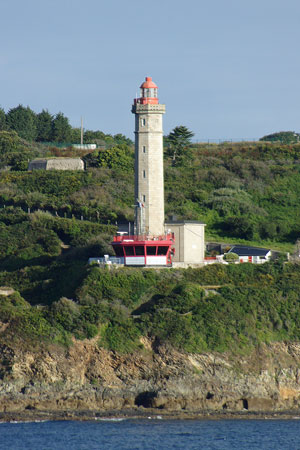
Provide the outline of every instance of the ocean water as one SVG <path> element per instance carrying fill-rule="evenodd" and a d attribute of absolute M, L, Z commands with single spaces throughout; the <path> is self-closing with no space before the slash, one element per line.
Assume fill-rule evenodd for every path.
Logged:
<path fill-rule="evenodd" d="M 300 420 L 187 420 L 183 421 L 175 420 L 157 420 L 153 419 L 143 420 L 106 420 L 102 420 L 83 422 L 73 421 L 26 423 L 0 423 L 0 449 L 11 450 L 61 450 L 126 449 L 130 450 L 145 449 L 193 449 L 218 450 L 248 449 L 279 450 L 285 449 L 294 450 L 300 450 Z"/>

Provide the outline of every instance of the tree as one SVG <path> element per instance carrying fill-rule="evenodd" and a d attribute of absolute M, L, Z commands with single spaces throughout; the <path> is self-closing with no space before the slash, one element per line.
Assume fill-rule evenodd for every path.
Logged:
<path fill-rule="evenodd" d="M 72 144 L 79 144 L 81 141 L 81 128 L 72 128 L 71 132 L 71 136 L 70 140 Z"/>
<path fill-rule="evenodd" d="M 48 111 L 43 109 L 42 112 L 37 115 L 37 141 L 42 142 L 47 142 L 51 141 L 52 125 L 53 117 Z"/>
<path fill-rule="evenodd" d="M 55 142 L 69 142 L 71 138 L 72 127 L 69 123 L 69 118 L 65 117 L 63 113 L 59 112 L 55 117 L 53 121 L 52 122 L 52 141 Z"/>
<path fill-rule="evenodd" d="M 88 143 L 86 144 L 93 143 L 102 143 L 99 145 L 105 145 L 105 136 L 107 136 L 103 132 L 98 130 L 98 131 L 97 131 L 88 130 L 84 131 L 84 143 Z"/>
<path fill-rule="evenodd" d="M 173 163 L 174 165 L 177 157 L 182 155 L 184 151 L 185 147 L 191 144 L 191 139 L 194 135 L 194 133 L 184 126 L 177 126 L 172 130 L 166 138 L 166 142 L 168 146 L 168 152 L 172 157 Z"/>
<path fill-rule="evenodd" d="M 19 104 L 17 107 L 9 110 L 7 114 L 7 122 L 8 128 L 17 132 L 20 137 L 29 141 L 35 141 L 37 137 L 37 120 L 35 112 L 30 109 L 29 107 L 25 107 Z"/>
<path fill-rule="evenodd" d="M 113 138 L 115 142 L 117 145 L 121 144 L 125 144 L 130 146 L 134 145 L 133 144 L 132 140 L 128 138 L 124 135 L 119 133 L 119 134 L 114 135 Z"/>
<path fill-rule="evenodd" d="M 299 143 L 300 141 L 300 134 L 293 131 L 280 131 L 282 132 L 278 132 L 268 135 L 267 135 L 261 138 L 260 141 L 279 142 L 283 144 L 288 144 Z"/>
<path fill-rule="evenodd" d="M 6 122 L 6 117 L 4 109 L 0 107 L 0 131 L 2 130 L 6 130 L 7 127 Z"/>
<path fill-rule="evenodd" d="M 244 215 L 242 216 L 236 216 L 226 217 L 223 223 L 223 226 L 227 233 L 233 236 L 248 240 L 251 240 L 256 232 L 257 226 L 255 222 L 250 215 Z"/>
<path fill-rule="evenodd" d="M 104 167 L 112 169 L 120 169 L 125 172 L 133 169 L 133 153 L 132 149 L 125 144 L 122 144 L 105 150 L 101 150 L 95 151 L 87 155 L 86 160 L 89 166 L 100 167 Z"/>
<path fill-rule="evenodd" d="M 2 156 L 7 153 L 14 152 L 18 151 L 20 147 L 21 142 L 19 137 L 16 132 L 12 131 L 0 131 L 0 156 Z"/>

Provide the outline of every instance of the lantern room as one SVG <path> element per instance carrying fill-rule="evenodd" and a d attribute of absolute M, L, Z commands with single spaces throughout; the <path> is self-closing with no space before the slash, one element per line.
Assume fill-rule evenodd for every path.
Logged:
<path fill-rule="evenodd" d="M 144 81 L 140 87 L 140 98 L 136 99 L 135 99 L 134 103 L 137 104 L 158 104 L 158 89 L 157 85 L 153 82 L 151 77 L 146 77 L 145 81 Z"/>

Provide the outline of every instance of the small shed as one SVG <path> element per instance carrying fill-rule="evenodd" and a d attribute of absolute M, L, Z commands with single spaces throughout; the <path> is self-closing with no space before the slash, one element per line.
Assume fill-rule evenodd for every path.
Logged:
<path fill-rule="evenodd" d="M 238 255 L 239 257 L 239 262 L 241 263 L 248 262 L 258 264 L 264 263 L 270 260 L 271 256 L 271 250 L 269 249 L 255 247 L 247 246 L 233 246 L 229 251 L 228 253 L 234 253 Z"/>
<path fill-rule="evenodd" d="M 184 221 L 168 221 L 165 225 L 165 229 L 166 233 L 173 233 L 175 238 L 174 247 L 176 252 L 172 258 L 174 268 L 175 267 L 185 267 L 202 265 L 204 264 L 205 246 L 205 226 L 204 222 L 183 220 Z"/>

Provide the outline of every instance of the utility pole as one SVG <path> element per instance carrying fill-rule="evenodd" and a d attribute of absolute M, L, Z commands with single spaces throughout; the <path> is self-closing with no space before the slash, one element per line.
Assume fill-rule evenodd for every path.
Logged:
<path fill-rule="evenodd" d="M 82 147 L 83 144 L 83 119 L 81 116 L 81 138 L 80 143 Z"/>

